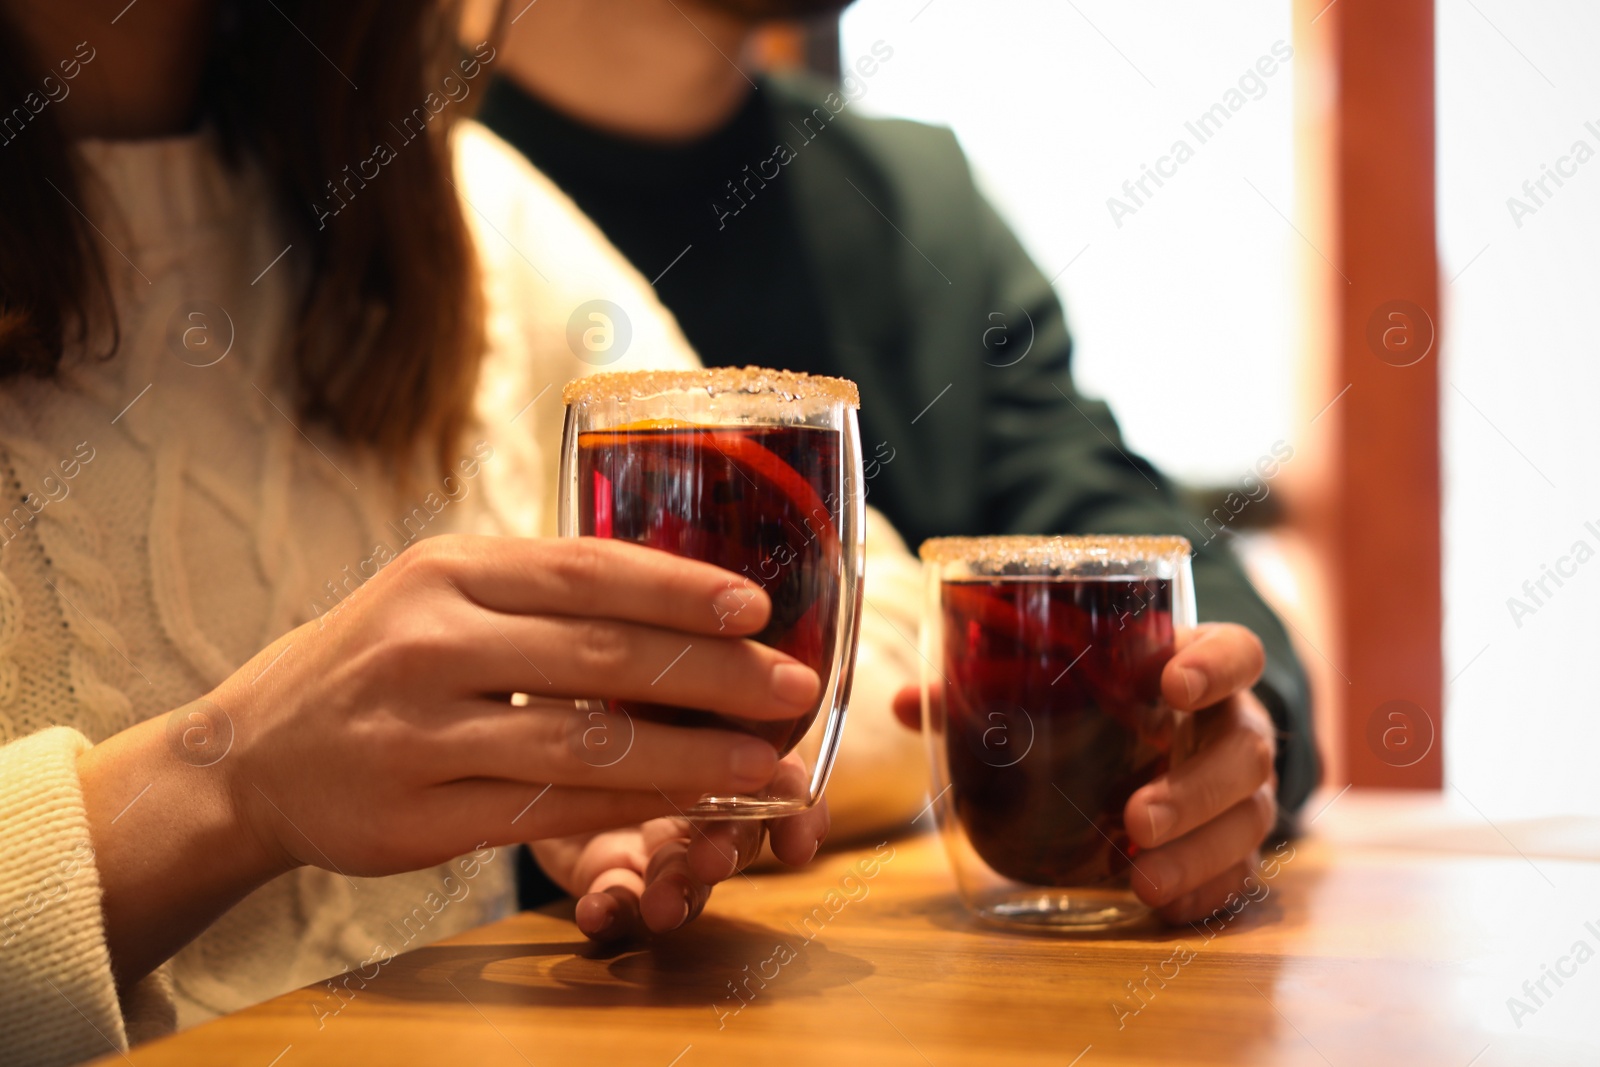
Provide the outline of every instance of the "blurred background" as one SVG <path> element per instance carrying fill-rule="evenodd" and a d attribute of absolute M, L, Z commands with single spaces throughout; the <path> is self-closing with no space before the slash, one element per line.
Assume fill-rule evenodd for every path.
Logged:
<path fill-rule="evenodd" d="M 1293 449 L 1263 506 L 1246 510 L 1236 547 L 1291 625 L 1317 689 L 1320 738 L 1330 784 L 1441 790 L 1451 803 L 1488 821 L 1600 813 L 1600 714 L 1581 669 L 1600 637 L 1600 479 L 1591 473 L 1600 425 L 1588 409 L 1600 383 L 1590 324 L 1600 273 L 1600 75 L 1585 48 L 1600 37 L 1600 6 L 1572 0 L 1395 0 L 1391 3 L 1267 0 L 1198 5 L 1162 0 L 1130 5 L 1104 0 L 859 0 L 841 19 L 772 32 L 756 61 L 836 73 L 881 40 L 895 51 L 851 107 L 947 125 L 957 133 L 985 188 L 1063 297 L 1076 338 L 1079 383 L 1109 400 L 1136 449 L 1185 482 L 1202 508 L 1214 507 L 1280 441 Z M 1228 117 L 1197 125 L 1220 102 Z"/>

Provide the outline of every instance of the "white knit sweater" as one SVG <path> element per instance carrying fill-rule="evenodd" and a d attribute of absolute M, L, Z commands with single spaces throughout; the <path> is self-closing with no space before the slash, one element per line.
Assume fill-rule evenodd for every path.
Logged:
<path fill-rule="evenodd" d="M 209 135 L 81 146 L 91 179 L 82 208 L 99 229 L 123 335 L 118 354 L 105 362 L 67 356 L 58 382 L 12 381 L 0 388 L 0 776 L 0 1056 L 16 1066 L 70 1064 L 357 967 L 381 944 L 397 952 L 503 915 L 513 901 L 510 851 L 480 853 L 470 881 L 456 864 L 391 878 L 350 880 L 316 869 L 300 869 L 254 892 L 119 1004 L 103 934 L 99 884 L 74 759 L 87 745 L 201 696 L 274 638 L 310 618 L 378 544 L 398 552 L 410 537 L 452 531 L 552 536 L 562 383 L 594 369 L 568 348 L 568 318 L 581 303 L 604 298 L 622 307 L 633 325 L 627 354 L 605 369 L 694 365 L 694 356 L 652 291 L 550 182 L 481 128 L 467 124 L 455 133 L 456 173 L 486 279 L 489 345 L 466 451 L 480 459 L 477 475 L 448 488 L 424 471 L 416 499 L 400 499 L 376 465 L 297 417 L 284 390 L 284 353 L 308 252 L 274 219 L 260 175 L 226 170 Z M 914 633 L 918 600 L 915 566 L 892 532 L 876 515 L 868 520 L 872 609 L 865 612 L 855 718 L 916 673 L 902 634 Z M 850 803 L 871 803 L 870 770 L 845 759 L 835 782 Z M 851 730 L 863 756 L 888 716 Z"/>

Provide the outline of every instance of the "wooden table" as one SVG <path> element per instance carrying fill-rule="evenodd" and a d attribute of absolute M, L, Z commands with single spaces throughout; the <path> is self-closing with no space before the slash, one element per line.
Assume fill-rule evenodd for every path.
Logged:
<path fill-rule="evenodd" d="M 1050 1063 L 1059 1065 L 1146 1064 L 1473 1065 L 1600 1063 L 1600 956 L 1572 956 L 1578 941 L 1600 954 L 1600 861 L 1573 857 L 1572 841 L 1600 853 L 1593 822 L 1554 835 L 1560 847 L 1544 848 L 1538 826 L 1478 823 L 1475 843 L 1443 833 L 1438 818 L 1418 820 L 1416 805 L 1354 796 L 1336 799 L 1312 834 L 1282 854 L 1274 878 L 1221 929 L 1164 929 L 1133 937 L 1075 940 L 999 933 L 976 925 L 961 912 L 938 840 L 926 834 L 889 842 L 872 877 L 863 877 L 872 849 L 824 855 L 807 871 L 732 880 L 693 926 L 648 946 L 605 952 L 587 945 L 570 922 L 570 908 L 521 915 L 398 957 L 319 1030 L 319 990 L 297 992 L 134 1051 L 132 1063 L 293 1067 L 322 1064 L 536 1065 L 592 1063 L 679 1067 L 719 1064 L 926 1065 Z M 1568 971 L 1559 987 L 1542 968 Z"/>

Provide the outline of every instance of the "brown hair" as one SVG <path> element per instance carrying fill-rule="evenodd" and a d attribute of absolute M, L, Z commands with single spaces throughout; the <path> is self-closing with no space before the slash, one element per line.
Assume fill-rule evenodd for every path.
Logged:
<path fill-rule="evenodd" d="M 394 125 L 420 108 L 459 59 L 454 4 L 428 0 L 276 0 L 272 4 L 244 0 L 222 5 L 201 93 L 206 113 L 235 161 L 248 154 L 261 162 L 278 189 L 281 211 L 300 228 L 293 243 L 310 249 L 312 267 L 294 333 L 292 363 L 298 410 L 354 443 L 371 445 L 390 458 L 408 457 L 425 445 L 444 463 L 468 415 L 483 345 L 483 309 L 474 250 L 452 181 L 447 129 L 462 110 L 452 104 L 411 141 Z M 110 328 L 112 355 L 119 340 L 104 267 L 87 224 L 72 207 L 80 187 L 67 138 L 45 108 L 14 142 L 0 148 L 0 380 L 54 375 L 69 344 L 88 342 L 101 315 Z M 0 116 L 9 115 L 40 82 L 18 34 L 0 18 Z M 391 145 L 377 179 L 346 185 L 359 162 L 372 159 L 379 145 Z"/>

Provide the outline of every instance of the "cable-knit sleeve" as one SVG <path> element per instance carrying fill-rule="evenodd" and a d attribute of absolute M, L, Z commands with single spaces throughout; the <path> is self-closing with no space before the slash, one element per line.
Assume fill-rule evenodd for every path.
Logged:
<path fill-rule="evenodd" d="M 174 1028 L 174 1011 L 169 985 L 161 971 L 140 983 L 119 1003 L 104 934 L 100 885 L 81 787 L 76 772 L 76 757 L 91 745 L 81 732 L 54 726 L 0 747 L 0 962 L 0 1033 L 5 1034 L 6 1062 L 14 1067 L 52 1067 L 80 1062 Z"/>

